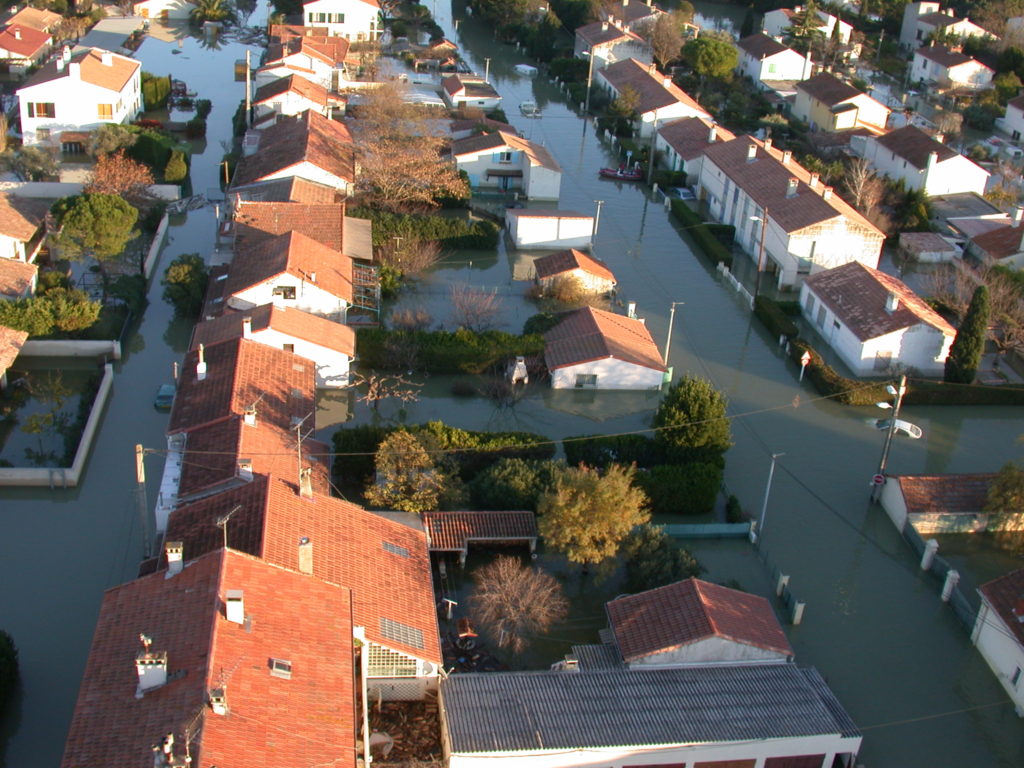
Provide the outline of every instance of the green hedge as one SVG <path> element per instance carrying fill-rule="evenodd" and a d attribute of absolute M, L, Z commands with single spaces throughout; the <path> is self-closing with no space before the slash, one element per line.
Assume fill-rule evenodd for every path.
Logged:
<path fill-rule="evenodd" d="M 644 468 L 654 466 L 664 461 L 664 454 L 660 446 L 652 439 L 644 435 L 617 435 L 619 436 L 595 437 L 579 436 L 564 438 L 563 445 L 567 463 L 572 467 L 581 463 L 603 469 L 612 463 L 635 464 Z M 577 439 L 583 437 L 587 439 Z"/>
<path fill-rule="evenodd" d="M 888 401 L 891 397 L 884 388 L 888 382 L 868 383 L 844 377 L 823 361 L 821 357 L 811 346 L 801 339 L 794 339 L 790 341 L 789 352 L 790 356 L 799 366 L 800 360 L 805 351 L 811 353 L 811 359 L 807 367 L 806 376 L 815 386 L 821 394 L 833 397 L 837 402 L 848 405 L 871 405 L 877 402 Z"/>
<path fill-rule="evenodd" d="M 146 72 L 141 72 L 141 85 L 145 112 L 165 108 L 171 89 L 171 76 L 159 76 Z"/>
<path fill-rule="evenodd" d="M 673 215 L 684 227 L 699 247 L 710 260 L 715 263 L 722 262 L 731 267 L 732 263 L 732 251 L 722 242 L 726 237 L 731 244 L 736 229 L 730 225 L 710 224 L 703 222 L 699 215 L 689 208 L 685 201 L 673 199 L 671 203 L 671 210 Z"/>
<path fill-rule="evenodd" d="M 433 215 L 397 214 L 384 212 L 362 207 L 351 208 L 348 215 L 358 218 L 370 219 L 373 223 L 373 245 L 378 246 L 391 243 L 395 237 L 416 240 L 438 241 L 445 249 L 488 249 L 497 247 L 501 229 L 491 221 L 468 221 L 464 219 Z"/>
<path fill-rule="evenodd" d="M 714 464 L 696 462 L 682 465 L 668 464 L 656 466 L 645 472 L 638 472 L 635 477 L 636 484 L 643 489 L 650 499 L 651 512 L 655 515 L 701 515 L 712 513 L 722 480 L 722 468 Z"/>
<path fill-rule="evenodd" d="M 390 356 L 388 352 L 389 342 L 411 342 L 418 351 L 418 369 L 432 373 L 461 373 L 480 374 L 496 364 L 519 355 L 540 355 L 544 348 L 543 337 L 539 335 L 519 336 L 499 331 L 473 332 L 463 328 L 456 331 L 388 330 L 377 328 L 362 328 L 357 331 L 357 346 L 361 363 L 370 368 L 387 370 Z"/>
<path fill-rule="evenodd" d="M 782 335 L 791 340 L 798 336 L 799 331 L 795 323 L 790 319 L 777 302 L 760 294 L 755 300 L 754 307 L 754 314 L 765 324 L 775 337 Z"/>

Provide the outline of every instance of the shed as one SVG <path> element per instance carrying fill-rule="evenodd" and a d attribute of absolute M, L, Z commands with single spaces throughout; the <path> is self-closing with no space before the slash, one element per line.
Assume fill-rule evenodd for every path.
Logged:
<path fill-rule="evenodd" d="M 506 214 L 506 225 L 516 248 L 531 249 L 572 248 L 591 248 L 594 226 L 594 217 L 572 210 L 543 210 L 511 209 Z"/>
<path fill-rule="evenodd" d="M 528 545 L 531 552 L 535 550 L 538 534 L 534 512 L 528 511 L 436 511 L 423 513 L 423 521 L 430 553 L 458 553 L 461 564 L 465 563 L 470 542 L 486 545 L 515 543 Z"/>
<path fill-rule="evenodd" d="M 899 235 L 899 246 L 908 256 L 917 261 L 926 263 L 947 262 L 953 261 L 961 253 L 953 244 L 935 232 L 906 232 Z"/>
<path fill-rule="evenodd" d="M 584 291 L 596 294 L 606 294 L 614 290 L 616 283 L 614 274 L 604 263 L 574 248 L 570 248 L 539 258 L 534 262 L 537 284 L 548 288 L 560 280 L 577 280 Z"/>

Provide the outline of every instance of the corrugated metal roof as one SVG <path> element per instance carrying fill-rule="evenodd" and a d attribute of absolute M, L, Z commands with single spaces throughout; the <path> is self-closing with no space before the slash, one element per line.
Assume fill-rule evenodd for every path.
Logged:
<path fill-rule="evenodd" d="M 622 667 L 622 660 L 616 648 L 610 644 L 599 644 L 577 645 L 572 646 L 571 654 L 578 660 L 580 669 L 588 671 L 603 669 L 616 669 Z"/>
<path fill-rule="evenodd" d="M 442 702 L 452 753 L 479 753 L 730 742 L 829 734 L 857 736 L 856 727 L 814 669 L 802 669 L 790 664 L 641 670 L 628 669 L 566 672 L 521 672 L 453 675 L 442 682 Z"/>

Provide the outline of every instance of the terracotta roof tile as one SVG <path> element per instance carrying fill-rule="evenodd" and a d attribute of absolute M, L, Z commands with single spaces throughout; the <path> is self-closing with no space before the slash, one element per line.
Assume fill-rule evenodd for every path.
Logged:
<path fill-rule="evenodd" d="M 4 258 L 0 258 L 0 296 L 5 296 L 11 298 L 22 298 L 29 292 L 38 272 L 37 264 L 24 262 L 17 260 Z"/>
<path fill-rule="evenodd" d="M 46 10 L 26 7 L 21 9 L 9 19 L 9 24 L 19 24 L 34 29 L 45 32 L 50 31 L 60 23 L 63 17 L 59 14 Z"/>
<path fill-rule="evenodd" d="M 821 73 L 806 80 L 796 83 L 796 89 L 803 91 L 816 100 L 830 107 L 849 100 L 863 93 L 860 90 L 828 73 Z"/>
<path fill-rule="evenodd" d="M 26 58 L 33 58 L 52 42 L 49 34 L 23 25 L 11 23 L 0 30 L 0 48 Z"/>
<path fill-rule="evenodd" d="M 175 736 L 174 756 L 183 758 L 187 740 L 193 766 L 244 765 L 262 768 L 293 765 L 356 766 L 355 722 L 352 703 L 355 697 L 350 592 L 346 589 L 265 563 L 238 552 L 220 550 L 194 561 L 170 579 L 157 572 L 106 591 L 62 759 L 63 768 L 99 768 L 103 766 L 152 766 L 153 749 L 169 732 Z M 141 652 L 140 633 L 152 638 L 152 652 L 167 652 L 168 682 L 137 697 L 136 653 Z M 221 608 L 230 589 L 242 590 L 245 614 L 252 620 L 245 627 L 228 621 Z M 209 707 L 209 691 L 225 687 L 229 714 L 215 715 Z M 273 657 L 291 662 L 290 680 L 270 675 L 269 662 Z"/>
<path fill-rule="evenodd" d="M 20 353 L 23 346 L 28 337 L 27 332 L 0 325 L 0 377 L 8 370 Z"/>
<path fill-rule="evenodd" d="M 665 371 L 661 355 L 648 330 L 643 322 L 589 307 L 569 313 L 565 319 L 545 334 L 545 360 L 549 370 L 607 358 L 612 358 L 661 371 Z"/>
<path fill-rule="evenodd" d="M 22 89 L 59 79 L 70 78 L 70 63 L 80 64 L 80 77 L 82 81 L 119 93 L 140 69 L 141 65 L 139 61 L 96 48 L 90 48 L 72 55 L 69 65 L 60 70 L 56 69 L 58 59 L 51 60 L 22 84 Z M 102 60 L 105 54 L 111 55 L 111 65 L 104 64 Z"/>
<path fill-rule="evenodd" d="M 253 104 L 262 104 L 290 92 L 307 99 L 321 107 L 325 107 L 328 102 L 328 92 L 324 87 L 296 75 L 289 76 L 273 80 L 265 84 L 256 90 L 253 99 Z"/>
<path fill-rule="evenodd" d="M 248 247 L 255 247 L 274 237 L 293 231 L 298 232 L 327 247 L 344 253 L 345 209 L 344 203 L 285 203 L 250 201 L 242 200 L 236 208 L 234 216 L 235 238 L 235 251 L 243 250 Z M 266 185 L 260 185 L 249 190 L 262 190 Z"/>
<path fill-rule="evenodd" d="M 591 46 L 598 46 L 620 41 L 632 41 L 643 44 L 643 38 L 631 31 L 622 29 L 608 22 L 598 21 L 579 27 L 575 30 L 575 34 Z"/>
<path fill-rule="evenodd" d="M 491 132 L 500 130 L 508 134 L 518 135 L 516 128 L 510 124 L 484 117 L 479 118 L 459 119 L 450 121 L 450 130 L 453 134 L 462 131 L 470 131 L 478 129 L 487 132 Z"/>
<path fill-rule="evenodd" d="M 1024 569 L 1019 569 L 980 586 L 979 591 L 1009 628 L 1019 644 L 1024 645 Z"/>
<path fill-rule="evenodd" d="M 691 578 L 683 581 L 610 601 L 606 606 L 611 628 L 624 661 L 629 662 L 686 645 L 710 637 L 718 637 L 791 656 L 793 651 L 768 601 L 761 597 Z"/>
<path fill-rule="evenodd" d="M 537 277 L 541 279 L 552 277 L 579 269 L 589 274 L 615 282 L 615 276 L 604 263 L 574 248 L 564 250 L 536 259 L 534 263 Z"/>
<path fill-rule="evenodd" d="M 196 349 L 199 344 L 210 345 L 231 339 L 241 338 L 243 334 L 243 319 L 251 318 L 251 328 L 254 335 L 269 329 L 343 353 L 351 357 L 355 355 L 355 332 L 351 327 L 295 308 L 288 308 L 267 304 L 250 310 L 228 312 L 217 318 L 198 323 L 193 332 L 191 349 Z"/>
<path fill-rule="evenodd" d="M 254 154 L 243 157 L 239 162 L 232 180 L 232 187 L 239 187 L 261 181 L 272 175 L 284 173 L 302 163 L 307 162 L 350 184 L 354 179 L 354 154 L 352 136 L 342 123 L 327 118 L 310 109 L 295 117 L 279 117 L 277 122 L 261 131 L 259 146 Z"/>
<path fill-rule="evenodd" d="M 346 199 L 344 194 L 335 188 L 295 176 L 269 181 L 261 184 L 249 186 L 233 193 L 240 200 L 246 202 L 270 202 L 285 203 L 330 204 L 343 203 Z M 301 209 L 294 209 L 297 215 L 301 215 Z"/>
<path fill-rule="evenodd" d="M 32 239 L 43 225 L 50 207 L 46 201 L 42 200 L 11 195 L 6 193 L 0 193 L 0 234 L 23 242 L 27 242 Z"/>
<path fill-rule="evenodd" d="M 267 48 L 266 64 L 270 65 L 283 60 L 292 55 L 303 54 L 316 58 L 329 65 L 336 68 L 343 66 L 349 53 L 350 43 L 343 37 L 309 33 L 304 35 L 287 35 L 271 41 Z"/>
<path fill-rule="evenodd" d="M 354 624 L 365 627 L 367 639 L 426 660 L 440 663 L 440 643 L 425 533 L 321 493 L 310 499 L 300 497 L 293 484 L 258 474 L 250 484 L 178 508 L 170 514 L 166 539 L 184 542 L 186 560 L 222 546 L 222 532 L 215 520 L 240 505 L 228 525 L 228 545 L 286 568 L 298 570 L 298 542 L 306 536 L 313 545 L 313 576 L 353 590 Z M 392 619 L 421 631 L 423 648 L 392 639 L 382 627 L 381 619 Z"/>
<path fill-rule="evenodd" d="M 862 342 L 923 323 L 948 336 L 955 336 L 956 330 L 904 283 L 898 279 L 858 262 L 850 262 L 844 265 L 808 276 L 804 282 L 836 316 Z M 898 307 L 890 312 L 885 308 L 890 294 L 898 297 Z"/>
<path fill-rule="evenodd" d="M 614 3 L 606 8 L 605 13 L 609 16 L 616 19 L 622 19 L 628 22 L 633 22 L 659 14 L 664 12 L 658 8 L 637 0 L 630 2 L 620 2 Z"/>
<path fill-rule="evenodd" d="M 224 288 L 225 294 L 230 297 L 282 274 L 287 274 L 309 283 L 334 296 L 353 302 L 353 263 L 351 258 L 297 231 L 289 231 L 253 245 L 249 244 L 236 250 Z"/>
<path fill-rule="evenodd" d="M 933 232 L 900 232 L 899 241 L 900 246 L 915 254 L 927 252 L 936 252 L 957 253 L 957 248 L 937 233 Z"/>
<path fill-rule="evenodd" d="M 971 238 L 971 243 L 985 252 L 990 258 L 997 259 L 1008 257 L 1024 251 L 1024 229 L 1018 226 L 1006 225 L 1001 221 L 1000 225 Z"/>
<path fill-rule="evenodd" d="M 960 51 L 951 50 L 945 46 L 941 45 L 920 47 L 915 53 L 920 56 L 936 63 L 945 68 L 952 68 L 975 60 L 974 59 Z"/>
<path fill-rule="evenodd" d="M 706 147 L 713 143 L 708 141 L 712 126 L 714 126 L 716 141 L 730 141 L 736 137 L 732 132 L 710 120 L 697 117 L 689 117 L 674 120 L 663 125 L 658 129 L 658 133 L 679 156 L 685 161 L 690 161 L 698 157 Z"/>
<path fill-rule="evenodd" d="M 957 23 L 964 20 L 939 11 L 921 15 L 917 17 L 917 22 L 922 22 L 939 27 L 943 27 Z"/>
<path fill-rule="evenodd" d="M 756 59 L 761 60 L 768 57 L 776 55 L 790 49 L 781 43 L 763 33 L 757 33 L 741 39 L 736 44 L 741 50 Z"/>
<path fill-rule="evenodd" d="M 959 513 L 977 513 L 984 509 L 990 484 L 995 477 L 994 473 L 982 474 L 910 475 L 895 475 L 900 487 L 909 514 L 917 514 L 942 512 Z"/>
<path fill-rule="evenodd" d="M 435 511 L 422 514 L 430 551 L 465 551 L 470 541 L 497 543 L 515 540 L 535 540 L 538 536 L 535 514 L 530 511 Z"/>
<path fill-rule="evenodd" d="M 314 409 L 315 379 L 315 365 L 293 354 L 249 340 L 238 339 L 214 345 L 203 350 L 208 373 L 202 382 L 195 377 L 199 351 L 188 352 L 185 357 L 170 418 L 168 433 L 193 429 L 213 422 L 242 416 L 246 410 L 255 404 L 258 418 L 283 429 L 290 429 L 293 418 L 303 418 Z"/>
<path fill-rule="evenodd" d="M 540 166 L 560 172 L 561 168 L 549 151 L 544 146 L 527 140 L 512 133 L 498 131 L 493 133 L 476 135 L 454 141 L 451 146 L 451 154 L 456 157 L 483 151 L 490 151 L 506 148 L 522 152 L 530 160 L 531 166 Z"/>
<path fill-rule="evenodd" d="M 936 140 L 916 126 L 908 125 L 874 139 L 878 144 L 906 161 L 918 169 L 926 169 L 929 155 L 934 151 L 938 156 L 938 162 L 943 162 L 955 157 L 959 154 L 946 145 Z"/>
<path fill-rule="evenodd" d="M 468 96 L 483 98 L 501 98 L 493 86 L 486 82 L 479 75 L 470 75 L 454 74 L 442 78 L 442 87 L 451 97 L 463 92 Z"/>
<path fill-rule="evenodd" d="M 693 109 L 698 110 L 710 117 L 701 105 L 684 91 L 674 84 L 668 76 L 662 75 L 652 66 L 648 66 L 632 58 L 614 62 L 597 74 L 609 83 L 620 93 L 627 87 L 633 88 L 639 96 L 637 110 L 641 115 L 677 103 L 682 103 Z"/>
<path fill-rule="evenodd" d="M 1007 106 L 1016 108 L 1018 110 L 1024 111 L 1024 93 L 1020 94 L 1007 102 Z"/>

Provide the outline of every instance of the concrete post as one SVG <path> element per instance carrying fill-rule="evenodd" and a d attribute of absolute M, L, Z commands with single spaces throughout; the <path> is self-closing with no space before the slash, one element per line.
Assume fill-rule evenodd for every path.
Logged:
<path fill-rule="evenodd" d="M 794 625 L 798 625 L 802 622 L 802 618 L 805 606 L 805 603 L 801 602 L 795 602 L 793 607 L 791 623 Z"/>
<path fill-rule="evenodd" d="M 939 542 L 935 539 L 929 539 L 926 543 L 924 552 L 920 564 L 920 568 L 925 571 L 929 570 L 933 562 L 935 556 L 939 548 Z"/>
<path fill-rule="evenodd" d="M 777 580 L 775 592 L 777 596 L 782 596 L 784 589 L 788 586 L 789 580 L 789 575 L 780 573 Z"/>
<path fill-rule="evenodd" d="M 947 573 L 941 595 L 941 600 L 944 602 L 949 602 L 952 593 L 959 581 L 960 575 L 958 571 L 954 569 L 950 569 Z"/>

